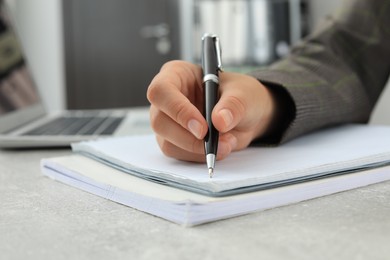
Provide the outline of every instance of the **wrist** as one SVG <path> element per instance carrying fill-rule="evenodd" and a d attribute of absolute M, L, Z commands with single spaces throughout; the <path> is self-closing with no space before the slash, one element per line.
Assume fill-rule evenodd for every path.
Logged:
<path fill-rule="evenodd" d="M 261 82 L 267 91 L 270 97 L 270 108 L 268 122 L 267 126 L 265 130 L 255 141 L 256 143 L 273 144 L 279 144 L 282 139 L 284 134 L 295 117 L 296 110 L 294 102 L 286 90 L 280 85 L 269 82 Z"/>

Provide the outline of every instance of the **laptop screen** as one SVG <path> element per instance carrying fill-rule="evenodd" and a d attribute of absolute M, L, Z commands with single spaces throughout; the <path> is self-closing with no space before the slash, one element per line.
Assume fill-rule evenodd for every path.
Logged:
<path fill-rule="evenodd" d="M 27 68 L 21 47 L 13 30 L 11 25 L 11 21 L 7 14 L 7 10 L 0 0 L 0 116 L 12 112 L 32 106 L 40 102 L 39 95 Z"/>

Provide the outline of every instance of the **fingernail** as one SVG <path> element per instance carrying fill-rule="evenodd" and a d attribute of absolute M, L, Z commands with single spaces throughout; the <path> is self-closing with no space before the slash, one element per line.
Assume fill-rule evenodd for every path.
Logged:
<path fill-rule="evenodd" d="M 190 131 L 196 138 L 201 139 L 202 130 L 202 126 L 201 125 L 197 120 L 191 119 L 188 123 L 188 128 Z"/>
<path fill-rule="evenodd" d="M 230 129 L 231 125 L 233 121 L 233 116 L 230 110 L 226 109 L 222 109 L 219 113 L 223 120 L 227 128 Z"/>

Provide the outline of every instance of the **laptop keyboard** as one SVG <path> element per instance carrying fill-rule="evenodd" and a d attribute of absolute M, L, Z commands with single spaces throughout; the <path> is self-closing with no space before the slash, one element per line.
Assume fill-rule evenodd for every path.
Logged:
<path fill-rule="evenodd" d="M 123 117 L 104 116 L 82 117 L 63 117 L 57 118 L 43 125 L 29 131 L 22 135 L 109 135 L 113 133 L 122 121 Z"/>

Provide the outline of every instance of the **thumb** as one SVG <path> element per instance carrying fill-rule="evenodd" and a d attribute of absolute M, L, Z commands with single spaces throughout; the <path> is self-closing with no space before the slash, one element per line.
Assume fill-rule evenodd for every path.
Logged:
<path fill-rule="evenodd" d="M 217 130 L 222 133 L 226 133 L 237 126 L 245 116 L 246 106 L 242 99 L 240 99 L 239 93 L 235 93 L 234 89 L 231 89 L 231 91 L 225 91 L 221 96 L 219 101 L 213 109 L 212 118 L 213 123 Z"/>

